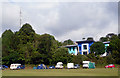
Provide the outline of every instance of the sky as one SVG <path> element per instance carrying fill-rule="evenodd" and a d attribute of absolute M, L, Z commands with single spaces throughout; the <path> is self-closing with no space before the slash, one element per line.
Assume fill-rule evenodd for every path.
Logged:
<path fill-rule="evenodd" d="M 47 33 L 53 35 L 57 40 L 62 41 L 69 39 L 71 39 L 74 41 L 82 40 L 82 38 L 84 38 L 93 37 L 95 41 L 99 40 L 100 37 L 104 37 L 105 36 L 109 33 L 118 33 L 118 3 L 116 2 L 110 2 L 110 0 L 105 0 L 108 2 L 100 2 L 102 1 L 97 2 L 91 1 L 93 2 L 85 1 L 87 2 L 71 1 L 60 2 L 58 1 L 50 1 L 44 2 L 46 1 L 30 2 L 32 1 L 24 2 L 16 2 L 12 0 L 8 0 L 7 2 L 2 3 L 2 9 L 0 9 L 1 13 L 0 15 L 2 18 L 2 20 L 0 22 L 1 28 L 0 35 L 6 30 L 10 29 L 14 32 L 19 30 L 21 28 L 20 23 L 20 8 L 22 13 L 21 15 L 22 21 L 22 25 L 26 23 L 29 23 L 33 28 L 37 34 L 41 34 Z"/>

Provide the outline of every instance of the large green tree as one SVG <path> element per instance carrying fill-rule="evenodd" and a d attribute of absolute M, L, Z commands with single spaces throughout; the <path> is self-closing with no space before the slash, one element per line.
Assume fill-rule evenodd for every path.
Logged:
<path fill-rule="evenodd" d="M 99 55 L 104 53 L 105 51 L 105 45 L 101 42 L 97 42 L 93 43 L 90 47 L 91 54 L 92 53 L 94 53 L 94 51 L 96 55 Z"/>
<path fill-rule="evenodd" d="M 9 29 L 10 30 L 5 30 L 7 31 L 3 32 L 2 37 L 2 56 L 8 56 L 12 51 L 13 53 L 13 47 L 14 49 L 13 45 L 14 47 L 14 33 Z"/>
<path fill-rule="evenodd" d="M 118 36 L 112 36 L 111 40 L 110 41 L 110 47 L 109 45 L 108 49 L 111 53 L 113 58 L 117 64 L 120 64 L 120 40 Z"/>
<path fill-rule="evenodd" d="M 52 56 L 55 49 L 58 48 L 57 43 L 57 42 L 53 36 L 48 34 L 44 34 L 40 36 L 38 40 L 39 41 L 38 45 L 37 50 L 42 56 L 41 59 L 44 60 L 42 63 L 49 64 L 53 63 L 52 62 Z"/>

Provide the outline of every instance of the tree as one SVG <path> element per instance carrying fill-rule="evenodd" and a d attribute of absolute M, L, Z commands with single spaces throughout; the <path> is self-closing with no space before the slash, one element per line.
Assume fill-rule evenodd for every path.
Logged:
<path fill-rule="evenodd" d="M 120 40 L 120 34 L 119 32 L 118 37 Z"/>
<path fill-rule="evenodd" d="M 117 35 L 113 33 L 110 33 L 105 36 L 109 39 L 113 38 L 111 37 L 113 36 L 117 36 Z"/>
<path fill-rule="evenodd" d="M 87 40 L 90 41 L 94 41 L 93 37 L 88 37 Z"/>
<path fill-rule="evenodd" d="M 70 45 L 74 44 L 72 40 L 70 39 L 66 40 L 63 42 L 64 47 L 66 45 Z"/>
<path fill-rule="evenodd" d="M 26 24 L 23 25 L 21 29 L 17 32 L 16 31 L 16 35 L 17 35 L 20 42 L 20 44 L 26 44 L 27 42 L 31 42 L 31 44 L 34 40 L 35 32 L 32 28 L 31 25 L 26 23 Z"/>
<path fill-rule="evenodd" d="M 94 51 L 96 55 L 99 55 L 104 53 L 105 51 L 105 45 L 101 42 L 97 42 L 93 43 L 90 47 L 91 54 L 92 53 L 94 53 Z"/>
<path fill-rule="evenodd" d="M 118 36 L 112 36 L 111 40 L 110 41 L 110 46 L 108 48 L 111 53 L 113 58 L 117 64 L 120 64 L 120 38 L 119 40 Z"/>
<path fill-rule="evenodd" d="M 101 37 L 99 41 L 104 42 L 108 41 L 108 38 L 106 37 Z"/>
<path fill-rule="evenodd" d="M 72 62 L 76 64 L 82 64 L 82 62 L 88 59 L 87 56 L 79 54 L 76 56 L 77 55 L 73 55 Z"/>
<path fill-rule="evenodd" d="M 14 39 L 13 41 L 14 37 L 14 33 L 9 29 L 10 30 L 5 30 L 7 31 L 3 32 L 2 37 L 2 56 L 7 56 L 11 53 L 9 52 L 13 52 L 12 51 L 14 47 L 13 48 L 14 44 Z"/>
<path fill-rule="evenodd" d="M 63 47 L 59 48 L 54 51 L 53 57 L 52 55 L 54 63 L 52 64 L 55 64 L 60 61 L 64 63 L 64 64 L 68 64 L 67 63 L 72 61 L 72 54 L 71 56 L 68 52 L 68 49 Z"/>
<path fill-rule="evenodd" d="M 52 56 L 54 51 L 55 51 L 56 48 L 58 48 L 57 43 L 55 39 L 52 35 L 46 34 L 42 34 L 44 35 L 41 35 L 38 41 L 39 41 L 38 45 L 37 49 L 38 47 L 37 51 L 41 54 L 42 54 L 42 55 L 41 59 L 45 60 L 42 62 L 45 64 L 51 64 L 52 60 Z"/>

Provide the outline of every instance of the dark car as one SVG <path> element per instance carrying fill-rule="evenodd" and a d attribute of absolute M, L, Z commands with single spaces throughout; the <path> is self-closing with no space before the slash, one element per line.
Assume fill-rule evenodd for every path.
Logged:
<path fill-rule="evenodd" d="M 49 69 L 54 69 L 56 67 L 54 66 L 50 66 Z"/>
<path fill-rule="evenodd" d="M 4 68 L 8 68 L 8 66 L 4 65 L 1 66 Z"/>
<path fill-rule="evenodd" d="M 19 69 L 25 69 L 25 65 L 20 65 L 16 68 Z"/>
<path fill-rule="evenodd" d="M 79 64 L 75 64 L 74 68 L 76 69 L 81 67 L 80 66 Z"/>

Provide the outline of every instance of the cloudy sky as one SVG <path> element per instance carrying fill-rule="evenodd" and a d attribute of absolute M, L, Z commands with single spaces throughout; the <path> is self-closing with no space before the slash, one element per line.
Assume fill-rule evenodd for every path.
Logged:
<path fill-rule="evenodd" d="M 97 40 L 102 36 L 104 36 L 109 33 L 117 33 L 118 31 L 118 3 L 116 2 L 74 2 L 58 2 L 60 1 L 54 2 L 15 2 L 11 0 L 2 4 L 2 29 L 0 33 L 1 35 L 6 29 L 10 29 L 15 32 L 16 30 L 17 32 L 20 28 L 20 9 L 21 7 L 22 17 L 22 25 L 26 23 L 30 23 L 37 34 L 42 34 L 47 33 L 52 35 L 55 36 L 56 39 L 60 41 L 63 41 L 67 39 L 72 39 L 73 41 L 80 40 L 84 37 L 86 38 L 88 37 L 92 37 L 96 40 Z"/>

